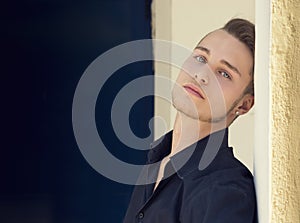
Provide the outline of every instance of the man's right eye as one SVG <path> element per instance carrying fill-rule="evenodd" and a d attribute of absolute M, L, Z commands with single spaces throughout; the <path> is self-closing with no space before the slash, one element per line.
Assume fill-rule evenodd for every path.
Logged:
<path fill-rule="evenodd" d="M 199 62 L 204 64 L 208 62 L 207 61 L 205 57 L 203 56 L 195 56 L 195 59 Z"/>

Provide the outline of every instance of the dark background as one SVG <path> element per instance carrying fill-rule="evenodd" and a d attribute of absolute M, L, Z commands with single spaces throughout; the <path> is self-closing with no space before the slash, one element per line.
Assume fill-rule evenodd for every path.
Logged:
<path fill-rule="evenodd" d="M 0 223 L 53 223 L 68 223 L 121 222 L 126 210 L 133 187 L 117 183 L 103 177 L 89 166 L 78 149 L 72 129 L 72 101 L 76 86 L 81 76 L 90 63 L 105 51 L 122 43 L 138 39 L 151 38 L 151 23 L 150 0 L 22 0 L 16 1 L 1 1 L 0 11 L 1 25 L 1 130 L 0 181 Z M 112 102 L 119 89 L 131 80 L 143 75 L 153 74 L 152 61 L 147 61 L 129 65 L 116 72 L 105 84 L 99 95 L 96 110 L 96 117 L 99 134 L 108 148 L 117 157 L 131 162 L 142 163 L 145 159 L 145 152 L 138 152 L 128 148 L 118 141 L 111 127 L 110 112 Z M 140 137 L 149 135 L 148 122 L 153 115 L 153 97 L 147 97 L 138 101 L 132 109 L 129 121 L 134 132 Z"/>

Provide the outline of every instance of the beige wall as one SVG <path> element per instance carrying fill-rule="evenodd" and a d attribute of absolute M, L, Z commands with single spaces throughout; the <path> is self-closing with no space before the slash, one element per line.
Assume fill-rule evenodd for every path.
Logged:
<path fill-rule="evenodd" d="M 205 34 L 213 30 L 221 27 L 230 19 L 236 17 L 244 18 L 254 22 L 254 0 L 229 0 L 225 1 L 215 0 L 206 1 L 192 0 L 154 0 L 153 9 L 153 16 L 154 38 L 169 40 L 177 43 L 191 50 Z M 253 130 L 254 122 L 253 120 L 254 108 L 250 113 L 238 119 L 230 128 L 230 143 L 235 149 L 236 156 L 252 171 L 253 165 Z M 166 121 L 167 129 L 171 129 L 176 113 L 169 102 L 164 101 L 160 99 L 156 99 L 155 104 L 155 115 L 159 115 Z M 178 73 L 178 69 L 164 64 L 155 63 L 155 72 L 160 75 L 163 75 L 174 80 L 176 79 Z M 165 131 L 159 125 L 155 125 L 156 138 Z M 170 57 L 175 56 L 169 51 Z"/>
<path fill-rule="evenodd" d="M 291 223 L 300 222 L 300 99 L 299 95 L 300 91 L 300 78 L 299 74 L 300 68 L 300 0 L 286 0 L 278 1 L 272 0 L 272 41 L 271 62 L 272 110 L 272 128 L 271 132 L 272 148 L 272 222 L 278 222 Z"/>

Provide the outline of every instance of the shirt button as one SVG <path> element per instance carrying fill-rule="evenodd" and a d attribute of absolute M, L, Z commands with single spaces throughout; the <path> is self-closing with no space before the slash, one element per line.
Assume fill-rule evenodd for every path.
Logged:
<path fill-rule="evenodd" d="M 138 218 L 141 219 L 144 217 L 144 213 L 142 212 L 141 211 L 138 215 Z"/>

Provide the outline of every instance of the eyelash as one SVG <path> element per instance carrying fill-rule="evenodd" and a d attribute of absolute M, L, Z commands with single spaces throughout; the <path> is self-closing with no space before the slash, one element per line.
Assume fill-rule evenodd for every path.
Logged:
<path fill-rule="evenodd" d="M 194 58 L 199 62 L 205 64 L 207 63 L 207 59 L 203 56 L 195 56 Z M 225 71 L 219 71 L 217 72 L 225 78 L 230 80 L 232 79 L 229 73 Z"/>
<path fill-rule="evenodd" d="M 195 56 L 194 58 L 199 62 L 205 64 L 207 63 L 207 59 L 203 56 Z M 201 60 L 203 61 L 200 61 Z"/>
<path fill-rule="evenodd" d="M 219 71 L 219 74 L 223 76 L 223 77 L 228 79 L 231 80 L 232 79 L 230 75 L 230 74 L 225 71 Z M 224 76 L 224 74 L 225 74 L 225 75 Z"/>

